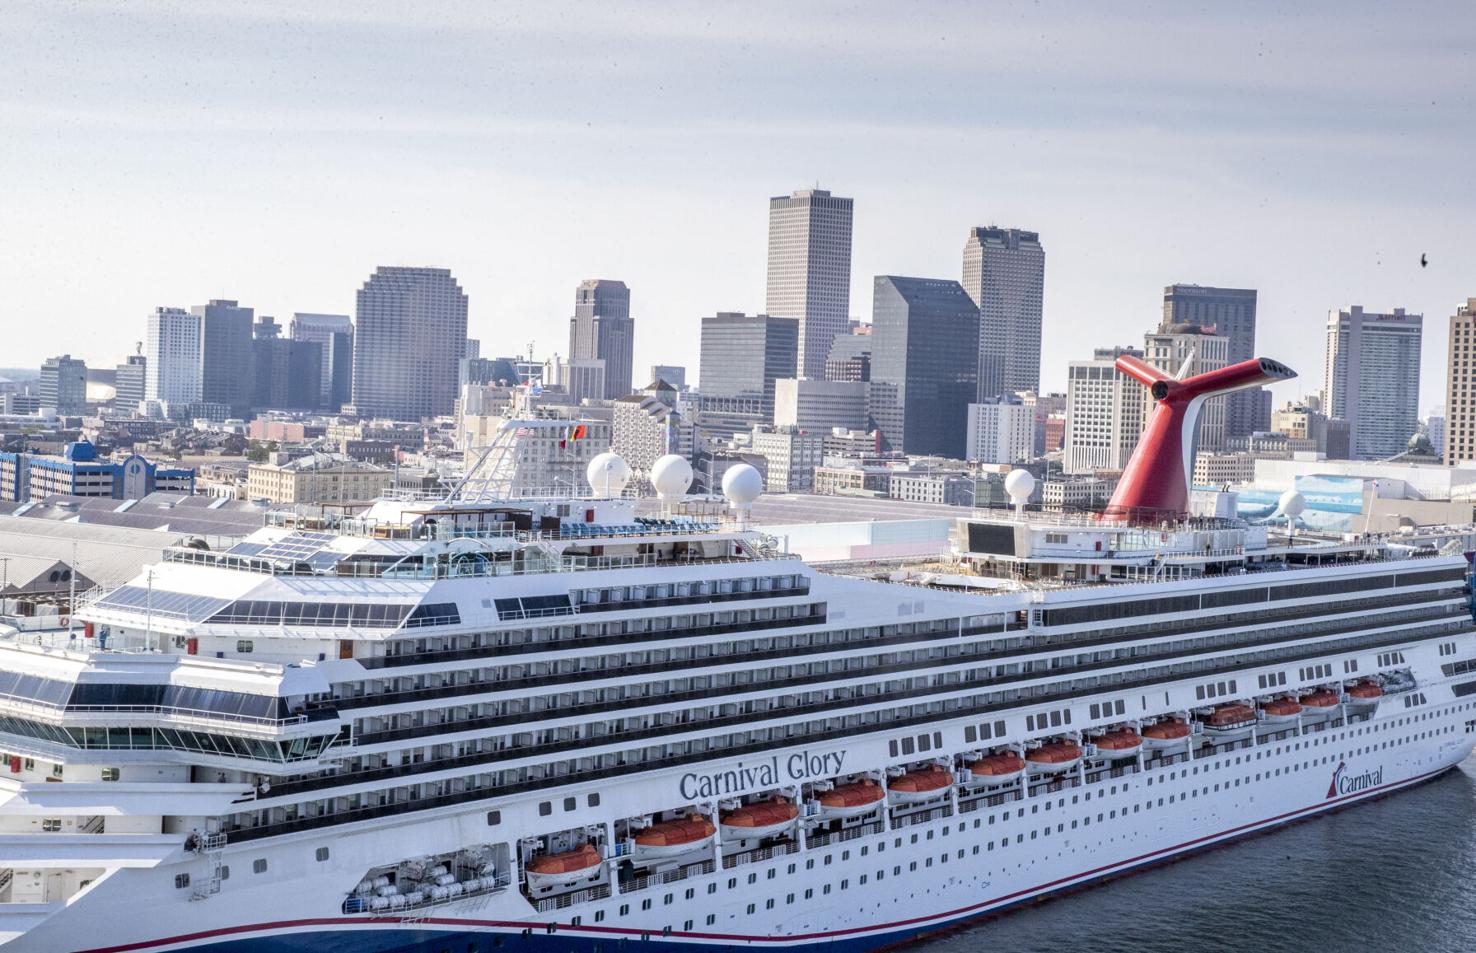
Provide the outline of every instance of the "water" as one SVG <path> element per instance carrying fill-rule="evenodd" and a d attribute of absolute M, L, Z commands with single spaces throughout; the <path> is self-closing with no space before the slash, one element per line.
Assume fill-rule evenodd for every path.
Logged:
<path fill-rule="evenodd" d="M 1475 757 L 1437 780 L 1371 803 L 1356 806 L 1028 908 L 913 947 L 919 953 L 1212 953 L 1223 950 L 1239 953 L 1343 953 L 1470 953 L 1476 949 L 1476 761 Z"/>

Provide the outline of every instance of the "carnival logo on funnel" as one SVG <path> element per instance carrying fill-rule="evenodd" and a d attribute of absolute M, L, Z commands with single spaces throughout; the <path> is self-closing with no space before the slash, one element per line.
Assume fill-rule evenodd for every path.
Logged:
<path fill-rule="evenodd" d="M 1325 798 L 1362 792 L 1382 785 L 1382 767 L 1366 771 L 1356 775 L 1348 775 L 1346 762 L 1340 762 L 1333 775 Z"/>

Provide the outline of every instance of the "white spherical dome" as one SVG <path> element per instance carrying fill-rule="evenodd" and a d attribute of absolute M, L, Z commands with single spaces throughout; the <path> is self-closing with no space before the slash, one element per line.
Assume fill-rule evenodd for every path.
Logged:
<path fill-rule="evenodd" d="M 760 496 L 764 488 L 764 481 L 757 469 L 748 464 L 738 464 L 728 469 L 724 474 L 722 481 L 722 493 L 732 504 L 740 506 L 750 504 Z"/>
<path fill-rule="evenodd" d="M 599 453 L 587 466 L 586 477 L 595 494 L 602 497 L 618 497 L 630 479 L 630 469 L 626 461 L 620 455 L 610 451 Z"/>
<path fill-rule="evenodd" d="M 684 458 L 675 454 L 668 454 L 658 459 L 653 466 L 651 472 L 651 482 L 659 496 L 664 499 L 678 498 L 684 495 L 693 481 L 693 473 L 690 463 Z"/>
<path fill-rule="evenodd" d="M 1305 497 L 1299 492 L 1295 490 L 1288 490 L 1279 497 L 1278 510 L 1290 520 L 1294 519 L 1305 511 L 1306 507 Z"/>
<path fill-rule="evenodd" d="M 1036 485 L 1036 480 L 1028 470 L 1022 469 L 1013 469 L 1005 478 L 1005 489 L 1012 502 L 1018 504 L 1025 504 L 1034 492 Z"/>

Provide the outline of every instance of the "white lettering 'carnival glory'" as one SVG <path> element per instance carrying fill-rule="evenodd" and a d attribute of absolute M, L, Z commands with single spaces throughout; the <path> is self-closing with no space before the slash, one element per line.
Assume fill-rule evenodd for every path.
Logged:
<path fill-rule="evenodd" d="M 840 772 L 846 757 L 846 751 L 820 753 L 800 752 L 787 756 L 776 756 L 764 761 L 740 762 L 729 768 L 708 773 L 690 772 L 681 776 L 679 784 L 680 795 L 685 801 L 734 795 L 779 785 L 786 782 L 798 782 L 833 776 Z"/>

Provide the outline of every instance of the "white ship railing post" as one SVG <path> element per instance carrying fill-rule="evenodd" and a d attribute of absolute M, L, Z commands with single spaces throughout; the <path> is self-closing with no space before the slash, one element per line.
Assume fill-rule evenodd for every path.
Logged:
<path fill-rule="evenodd" d="M 885 766 L 880 772 L 880 782 L 884 795 L 878 803 L 880 807 L 882 832 L 891 832 L 892 828 L 890 810 L 889 777 Z"/>
<path fill-rule="evenodd" d="M 605 853 L 608 854 L 606 865 L 606 874 L 610 884 L 611 896 L 619 896 L 621 892 L 619 880 L 619 867 L 620 855 L 613 852 L 617 844 L 613 834 L 612 823 L 607 820 L 601 825 L 604 832 L 605 844 Z"/>

